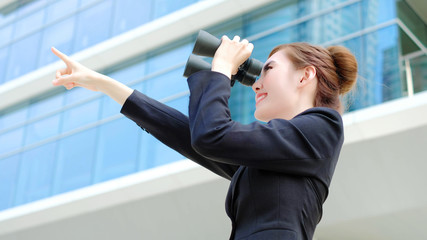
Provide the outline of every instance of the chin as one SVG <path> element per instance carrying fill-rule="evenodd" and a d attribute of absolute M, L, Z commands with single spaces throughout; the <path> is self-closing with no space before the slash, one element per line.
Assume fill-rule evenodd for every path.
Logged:
<path fill-rule="evenodd" d="M 272 119 L 267 118 L 267 117 L 262 115 L 262 114 L 256 112 L 258 111 L 255 111 L 254 115 L 255 119 L 259 120 L 257 121 L 267 122 L 271 120 Z"/>

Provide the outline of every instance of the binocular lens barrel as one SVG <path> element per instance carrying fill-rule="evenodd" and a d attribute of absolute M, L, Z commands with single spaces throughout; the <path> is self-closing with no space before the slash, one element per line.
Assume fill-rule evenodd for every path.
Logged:
<path fill-rule="evenodd" d="M 200 56 L 213 57 L 216 51 L 221 44 L 221 40 L 203 30 L 200 30 L 196 39 L 192 53 Z M 251 86 L 256 80 L 257 76 L 259 76 L 261 72 L 263 67 L 263 63 L 256 59 L 250 58 L 242 64 L 239 68 L 238 73 L 232 77 L 232 80 L 236 80 L 247 86 Z M 201 70 L 207 70 L 211 68 L 211 64 L 208 63 L 201 58 L 191 54 L 185 67 L 184 76 L 188 78 L 191 74 Z"/>

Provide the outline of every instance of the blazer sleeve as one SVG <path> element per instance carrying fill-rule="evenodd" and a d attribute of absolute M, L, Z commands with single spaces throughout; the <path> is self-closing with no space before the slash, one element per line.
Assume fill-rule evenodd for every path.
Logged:
<path fill-rule="evenodd" d="M 191 137 L 189 129 L 189 121 L 188 117 L 178 111 L 143 94 L 136 90 L 135 89 L 125 102 L 120 112 L 133 121 L 144 130 L 151 134 L 163 143 L 189 159 L 199 164 L 224 178 L 231 179 L 238 167 L 225 163 L 215 162 L 201 155 L 194 150 L 191 145 Z"/>
<path fill-rule="evenodd" d="M 206 71 L 202 71 L 194 74 L 188 79 L 191 94 L 190 98 L 189 113 L 191 137 L 193 148 L 202 155 L 206 157 L 222 163 L 244 166 L 267 170 L 307 176 L 317 176 L 321 175 L 330 178 L 334 169 L 343 141 L 343 130 L 341 116 L 334 110 L 327 108 L 312 108 L 298 115 L 291 120 L 275 119 L 265 124 L 258 122 L 245 125 L 231 120 L 228 104 L 228 99 L 230 95 L 230 79 L 221 73 Z M 329 183 L 331 179 L 322 179 Z"/>

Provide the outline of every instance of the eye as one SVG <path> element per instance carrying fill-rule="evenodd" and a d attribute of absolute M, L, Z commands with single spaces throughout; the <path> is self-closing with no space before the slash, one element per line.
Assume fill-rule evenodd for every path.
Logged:
<path fill-rule="evenodd" d="M 272 69 L 272 66 L 268 64 L 269 65 L 265 65 L 263 69 L 264 71 L 268 71 L 268 70 Z"/>

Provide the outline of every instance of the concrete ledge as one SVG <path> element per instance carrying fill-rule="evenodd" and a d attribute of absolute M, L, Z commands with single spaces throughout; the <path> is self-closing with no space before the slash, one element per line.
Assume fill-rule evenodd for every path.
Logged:
<path fill-rule="evenodd" d="M 170 164 L 94 185 L 34 202 L 13 208 L 0 212 L 0 236 L 13 232 L 18 232 L 26 229 L 30 229 L 38 226 L 56 222 L 81 215 L 117 206 L 122 204 L 149 198 L 195 185 L 203 184 L 220 178 L 207 170 L 188 160 L 183 160 Z"/>
<path fill-rule="evenodd" d="M 427 92 L 422 92 L 410 97 L 405 97 L 353 112 L 345 114 L 343 118 L 345 129 L 345 144 L 349 144 L 370 139 L 382 137 L 387 135 L 394 134 L 427 125 Z"/>

